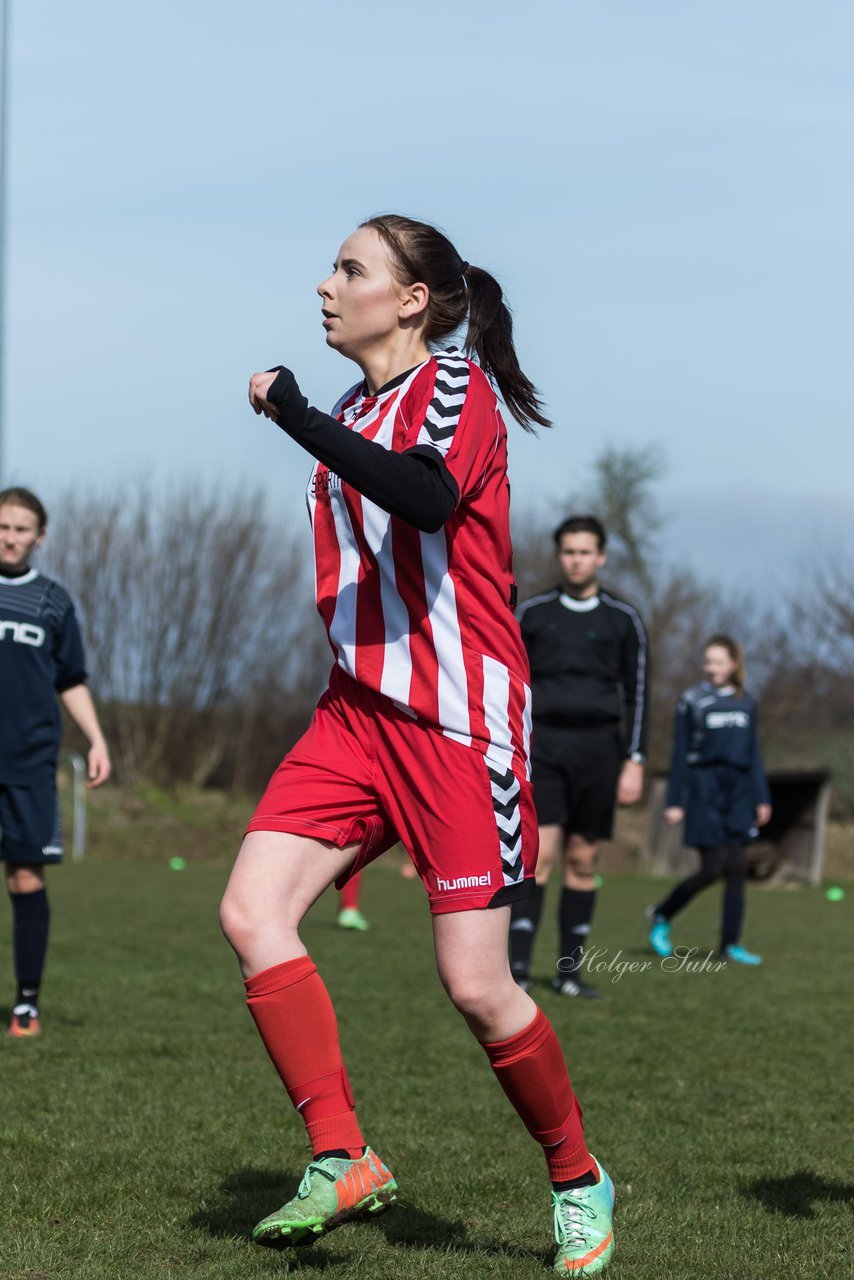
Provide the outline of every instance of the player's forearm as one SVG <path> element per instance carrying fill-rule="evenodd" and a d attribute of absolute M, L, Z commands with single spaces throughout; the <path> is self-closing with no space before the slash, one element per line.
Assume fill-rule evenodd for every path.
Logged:
<path fill-rule="evenodd" d="M 459 490 L 438 452 L 421 448 L 397 453 L 348 429 L 332 417 L 308 405 L 291 372 L 283 367 L 267 392 L 267 402 L 273 406 L 280 427 L 330 470 L 384 510 L 427 532 L 438 531 L 453 512 L 459 500 Z"/>
<path fill-rule="evenodd" d="M 90 746 L 105 745 L 105 740 L 91 695 L 88 688 L 84 683 L 65 690 L 59 695 L 61 703 L 72 719 L 89 741 Z"/>

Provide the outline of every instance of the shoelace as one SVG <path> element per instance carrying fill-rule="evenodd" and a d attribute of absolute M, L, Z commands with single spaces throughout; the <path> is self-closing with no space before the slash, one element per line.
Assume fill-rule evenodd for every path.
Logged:
<path fill-rule="evenodd" d="M 311 1187 L 311 1178 L 313 1173 L 318 1173 L 331 1182 L 336 1182 L 336 1175 L 326 1169 L 320 1164 L 314 1163 L 310 1163 L 307 1167 L 304 1173 L 296 1194 L 297 1199 L 305 1198 L 310 1193 Z"/>
<path fill-rule="evenodd" d="M 556 1239 L 563 1244 L 567 1244 L 575 1248 L 584 1248 L 588 1243 L 588 1236 L 583 1218 L 593 1219 L 596 1214 L 591 1207 L 565 1193 L 561 1193 L 555 1200 L 554 1211 L 554 1227 Z"/>

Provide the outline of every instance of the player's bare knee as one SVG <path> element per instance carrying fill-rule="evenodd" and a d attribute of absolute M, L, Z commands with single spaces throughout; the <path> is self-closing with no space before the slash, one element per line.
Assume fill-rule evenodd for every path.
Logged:
<path fill-rule="evenodd" d="M 564 878 L 564 882 L 567 887 L 581 890 L 592 889 L 596 882 L 596 874 L 594 868 L 581 862 L 566 863 Z"/>
<path fill-rule="evenodd" d="M 555 856 L 551 851 L 547 852 L 541 852 L 537 861 L 535 875 L 535 880 L 537 884 L 543 885 L 547 883 L 555 864 L 556 860 Z"/>
<path fill-rule="evenodd" d="M 496 991 L 494 982 L 466 974 L 443 980 L 443 984 L 453 1005 L 470 1025 L 480 1023 L 492 1025 L 500 1011 L 501 1000 L 500 993 Z"/>
<path fill-rule="evenodd" d="M 220 927 L 226 939 L 238 955 L 242 955 L 250 943 L 259 922 L 255 912 L 247 907 L 237 894 L 227 888 L 220 905 L 219 914 Z"/>
<path fill-rule="evenodd" d="M 10 893 L 16 894 L 37 892 L 44 887 L 44 875 L 40 868 L 32 867 L 21 864 L 7 864 L 6 877 L 7 888 Z"/>

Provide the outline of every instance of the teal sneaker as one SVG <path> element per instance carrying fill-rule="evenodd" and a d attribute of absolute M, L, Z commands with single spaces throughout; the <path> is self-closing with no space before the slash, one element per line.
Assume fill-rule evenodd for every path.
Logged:
<path fill-rule="evenodd" d="M 649 927 L 648 934 L 651 947 L 657 955 L 663 958 L 670 956 L 673 951 L 669 921 L 655 911 L 654 907 L 650 906 L 646 910 L 646 916 Z"/>
<path fill-rule="evenodd" d="M 737 944 L 732 944 L 722 949 L 721 954 L 725 960 L 744 965 L 751 966 L 757 966 L 763 964 L 763 957 L 749 951 Z"/>
<path fill-rule="evenodd" d="M 584 1277 L 593 1276 L 605 1270 L 611 1260 L 614 1248 L 613 1229 L 613 1216 L 615 1201 L 614 1187 L 608 1175 L 596 1159 L 599 1182 L 595 1185 L 560 1192 L 552 1191 L 552 1199 L 557 1250 L 553 1269 L 558 1275 Z"/>
<path fill-rule="evenodd" d="M 370 926 L 368 922 L 362 914 L 357 908 L 345 908 L 338 913 L 337 920 L 337 924 L 339 928 L 363 932 L 369 930 Z"/>
<path fill-rule="evenodd" d="M 356 1160 L 329 1156 L 309 1164 L 294 1198 L 259 1223 L 252 1232 L 253 1240 L 262 1245 L 277 1248 L 310 1244 L 335 1228 L 347 1222 L 368 1219 L 390 1207 L 397 1199 L 397 1185 L 391 1173 L 368 1147 L 363 1157 Z"/>

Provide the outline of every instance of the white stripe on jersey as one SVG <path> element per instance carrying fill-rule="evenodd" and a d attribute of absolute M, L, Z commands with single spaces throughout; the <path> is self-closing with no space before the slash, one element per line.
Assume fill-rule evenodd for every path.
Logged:
<path fill-rule="evenodd" d="M 454 730 L 454 739 L 471 746 L 468 686 L 456 601 L 454 582 L 448 570 L 446 534 L 443 529 L 435 533 L 421 533 L 420 537 L 426 601 L 438 666 L 437 694 L 439 723 Z"/>
<path fill-rule="evenodd" d="M 523 751 L 525 759 L 526 779 L 531 780 L 531 770 L 530 749 L 532 729 L 532 691 L 529 685 L 525 685 L 525 703 L 523 717 Z"/>
<path fill-rule="evenodd" d="M 510 673 L 505 665 L 484 654 L 483 659 L 484 691 L 483 695 L 484 717 L 491 744 L 486 753 L 487 760 L 494 762 L 505 770 L 511 769 L 513 761 L 513 746 L 509 715 L 510 693 Z"/>
<path fill-rule="evenodd" d="M 395 577 L 391 522 L 387 512 L 363 498 L 362 503 L 362 519 L 365 539 L 378 564 L 381 601 L 385 633 L 385 644 L 380 689 L 381 693 L 398 702 L 409 706 L 412 667 L 410 645 L 410 621 L 407 609 L 395 585 Z"/>
<path fill-rule="evenodd" d="M 403 640 L 385 653 L 381 691 L 396 700 L 409 703 L 411 667 L 409 644 L 409 620 L 405 605 L 396 589 L 394 564 L 391 546 L 391 517 L 384 510 L 362 497 L 362 523 L 366 538 L 380 568 L 380 587 L 387 636 Z M 356 616 L 361 555 L 341 486 L 329 491 L 329 503 L 340 553 L 339 578 L 335 609 L 329 629 L 330 639 L 339 652 L 339 663 L 348 674 L 356 678 Z M 393 393 L 390 408 L 388 396 L 380 396 L 372 409 L 354 422 L 366 397 L 359 395 L 343 416 L 343 423 L 360 434 L 373 425 L 382 410 L 387 410 L 374 442 L 390 449 L 398 404 L 423 366 L 419 366 Z M 335 408 L 336 415 L 362 384 L 358 384 L 341 398 Z"/>
<path fill-rule="evenodd" d="M 329 494 L 329 507 L 334 523 L 340 555 L 339 576 L 335 607 L 329 629 L 330 638 L 338 652 L 338 662 L 346 672 L 356 678 L 356 622 L 360 556 L 352 524 L 341 488 Z"/>

